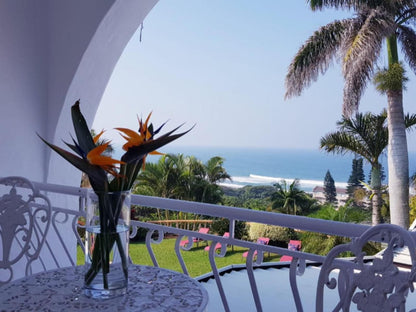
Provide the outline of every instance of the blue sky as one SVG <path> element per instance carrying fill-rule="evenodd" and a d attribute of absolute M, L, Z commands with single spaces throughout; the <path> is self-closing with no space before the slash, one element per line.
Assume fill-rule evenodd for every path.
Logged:
<path fill-rule="evenodd" d="M 95 118 L 93 128 L 97 130 L 119 127 L 137 128 L 137 115 L 145 117 L 152 111 L 152 121 L 156 126 L 168 120 L 166 131 L 185 122 L 184 129 L 196 125 L 192 131 L 172 144 L 179 146 L 208 146 L 229 147 L 318 149 L 320 137 L 336 129 L 336 123 L 341 117 L 343 82 L 340 63 L 336 63 L 299 97 L 284 101 L 285 77 L 289 64 L 299 48 L 316 29 L 332 21 L 352 14 L 331 10 L 312 12 L 305 1 L 245 0 L 161 0 L 145 19 L 141 43 L 137 32 L 126 48 L 112 75 Z M 379 113 L 387 104 L 386 97 L 378 94 L 370 82 L 361 102 L 359 111 Z M 405 112 L 415 113 L 416 109 L 412 103 L 416 92 L 412 86 L 415 82 L 415 75 L 408 70 L 409 80 L 404 98 Z M 122 139 L 113 131 L 109 131 L 106 136 L 116 143 Z M 409 150 L 415 150 L 415 133 L 408 136 Z M 386 58 L 383 54 L 379 66 L 386 66 Z"/>

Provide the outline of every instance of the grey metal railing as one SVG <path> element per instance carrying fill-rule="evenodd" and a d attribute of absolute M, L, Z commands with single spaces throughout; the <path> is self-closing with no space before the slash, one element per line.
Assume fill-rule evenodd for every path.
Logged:
<path fill-rule="evenodd" d="M 259 287 L 255 279 L 254 270 L 263 263 L 263 254 L 266 252 L 293 257 L 290 266 L 289 273 L 292 292 L 298 312 L 304 310 L 297 286 L 297 282 L 308 263 L 326 263 L 327 258 L 319 255 L 268 245 L 262 245 L 240 239 L 235 238 L 234 231 L 236 221 L 245 221 L 285 227 L 303 231 L 308 231 L 352 238 L 352 243 L 360 241 L 360 237 L 364 236 L 373 241 L 388 243 L 393 240 L 386 233 L 386 224 L 378 230 L 371 226 L 330 221 L 268 212 L 256 211 L 240 208 L 136 195 L 132 195 L 131 203 L 138 206 L 155 208 L 179 212 L 191 213 L 207 217 L 223 218 L 229 220 L 229 237 L 224 237 L 211 234 L 202 234 L 198 232 L 149 222 L 131 221 L 132 230 L 131 237 L 134 237 L 139 229 L 146 229 L 146 245 L 154 266 L 160 266 L 157 257 L 153 251 L 153 246 L 162 242 L 166 234 L 174 234 L 176 239 L 174 248 L 183 273 L 189 275 L 187 267 L 181 252 L 191 250 L 194 238 L 202 239 L 214 246 L 219 242 L 222 246 L 218 254 L 213 247 L 207 252 L 212 270 L 211 276 L 215 279 L 225 311 L 230 311 L 227 297 L 222 286 L 220 269 L 216 265 L 215 257 L 224 257 L 228 246 L 237 246 L 247 248 L 249 253 L 244 267 L 247 271 L 254 301 L 258 311 L 263 311 L 259 295 Z M 53 213 L 52 222 L 46 248 L 51 260 L 51 264 L 57 267 L 76 264 L 75 241 L 83 247 L 82 241 L 78 231 L 83 228 L 79 221 L 84 215 L 84 206 L 91 191 L 87 189 L 49 184 L 33 183 L 51 199 Z M 354 280 L 354 269 L 361 268 L 359 261 L 350 261 L 334 258 L 326 271 L 330 271 L 331 266 L 344 268 L 350 278 Z M 401 294 L 407 294 L 408 289 L 413 290 L 409 285 L 414 282 L 416 274 L 412 265 L 410 272 L 411 276 L 404 277 L 406 286 L 402 287 Z M 406 233 L 406 241 L 414 244 L 416 233 L 402 230 L 401 234 Z M 319 287 L 333 287 L 334 281 L 325 281 Z M 61 255 L 68 260 L 57 259 L 56 252 L 58 247 L 62 249 Z M 181 246 L 180 242 L 184 237 L 188 237 L 189 245 Z M 72 203 L 74 210 L 58 206 L 63 204 L 68 207 L 68 202 Z M 359 253 L 358 258 L 363 256 L 357 248 L 350 246 L 353 252 Z M 256 261 L 251 256 L 257 251 Z M 396 238 L 392 244 L 400 245 Z M 72 198 L 65 201 L 64 197 Z M 393 262 L 393 258 L 388 261 Z M 371 235 L 366 234 L 370 231 Z"/>

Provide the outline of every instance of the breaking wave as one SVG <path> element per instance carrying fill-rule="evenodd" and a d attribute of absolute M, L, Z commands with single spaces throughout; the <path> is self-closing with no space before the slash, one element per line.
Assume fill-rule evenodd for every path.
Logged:
<path fill-rule="evenodd" d="M 272 177 L 252 174 L 248 176 L 236 176 L 232 177 L 232 181 L 230 183 L 229 181 L 221 183 L 220 185 L 228 187 L 239 188 L 249 185 L 257 186 L 262 185 L 272 185 L 281 181 L 285 180 L 287 184 L 290 184 L 295 180 L 292 178 Z M 302 190 L 310 192 L 312 191 L 314 187 L 319 186 L 323 186 L 324 182 L 317 180 L 307 180 L 299 179 L 299 186 Z M 336 187 L 344 188 L 348 187 L 346 182 L 335 182 Z"/>

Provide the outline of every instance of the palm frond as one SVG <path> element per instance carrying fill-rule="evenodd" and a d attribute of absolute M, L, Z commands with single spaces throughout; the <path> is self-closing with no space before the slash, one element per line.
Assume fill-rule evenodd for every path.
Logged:
<path fill-rule="evenodd" d="M 369 113 L 356 113 L 354 117 L 348 118 L 344 116 L 342 120 L 337 123 L 338 131 L 326 135 L 325 137 L 321 138 L 321 148 L 328 152 L 344 154 L 348 152 L 359 154 L 367 160 L 372 165 L 377 163 L 380 156 L 385 150 L 388 144 L 387 112 L 384 109 L 380 114 L 376 115 Z M 416 116 L 411 117 L 407 115 L 406 117 L 409 118 L 409 126 L 411 126 L 411 122 L 416 122 L 412 118 Z"/>
<path fill-rule="evenodd" d="M 309 86 L 311 82 L 315 81 L 320 73 L 325 73 L 333 59 L 341 43 L 342 35 L 348 23 L 349 22 L 346 20 L 334 22 L 322 27 L 312 35 L 302 47 L 301 47 L 290 65 L 286 78 L 286 91 L 285 98 L 288 98 L 300 95 L 303 89 Z"/>
<path fill-rule="evenodd" d="M 416 125 L 416 114 L 411 114 L 413 115 L 407 114 L 405 116 L 405 126 L 407 130 L 413 130 L 412 126 Z"/>
<path fill-rule="evenodd" d="M 310 6 L 312 10 L 321 10 L 326 7 L 328 8 L 343 9 L 343 8 L 348 9 L 356 9 L 364 7 L 375 8 L 379 7 L 392 8 L 397 7 L 397 4 L 400 4 L 400 6 L 406 5 L 410 5 L 415 1 L 397 0 L 390 1 L 382 0 L 309 0 Z"/>
<path fill-rule="evenodd" d="M 409 27 L 402 25 L 397 29 L 398 31 L 398 41 L 401 43 L 402 51 L 404 55 L 405 59 L 408 63 L 413 72 L 416 73 L 416 56 L 415 52 L 416 50 L 416 34 L 414 30 Z"/>
<path fill-rule="evenodd" d="M 369 14 L 359 15 L 355 21 L 346 33 L 348 37 L 345 41 L 344 50 L 343 70 L 345 81 L 344 89 L 343 112 L 344 116 L 349 116 L 358 109 L 359 101 L 366 86 L 373 73 L 374 65 L 380 54 L 382 45 L 384 39 L 394 33 L 395 24 L 394 23 L 394 16 L 389 15 L 387 12 L 379 10 L 371 10 Z M 364 15 L 366 20 L 361 20 Z"/>
<path fill-rule="evenodd" d="M 325 150 L 326 152 L 330 152 L 338 154 L 345 154 L 351 152 L 357 151 L 361 151 L 363 147 L 362 147 L 357 139 L 353 136 L 345 132 L 339 131 L 330 133 L 321 138 L 320 144 L 320 148 Z"/>

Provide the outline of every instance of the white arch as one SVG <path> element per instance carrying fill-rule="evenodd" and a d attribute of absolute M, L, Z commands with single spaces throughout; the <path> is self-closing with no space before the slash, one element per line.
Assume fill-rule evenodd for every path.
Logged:
<path fill-rule="evenodd" d="M 53 133 L 53 141 L 59 143 L 62 138 L 68 138 L 68 133 L 73 130 L 70 116 L 70 108 L 76 100 L 81 99 L 81 109 L 87 121 L 91 125 L 106 86 L 115 66 L 125 47 L 150 10 L 154 7 L 158 0 L 146 0 L 142 1 L 130 0 L 115 0 L 100 22 L 79 61 L 78 66 L 66 93 L 56 124 L 56 128 L 51 124 L 48 133 Z M 73 185 L 79 182 L 80 173 L 54 153 L 49 153 L 50 157 L 46 182 Z M 55 96 L 59 98 L 59 94 L 51 94 L 50 100 L 52 104 Z M 56 172 L 55 168 L 61 168 Z"/>
<path fill-rule="evenodd" d="M 49 141 L 62 147 L 62 139 L 70 140 L 69 133 L 73 133 L 70 114 L 70 106 L 79 98 L 82 102 L 82 110 L 88 122 L 92 121 L 107 83 L 120 56 L 131 37 L 158 0 L 75 0 L 67 1 L 45 0 L 34 1 L 12 0 L 2 0 L 0 14 L 0 82 L 1 101 L 0 106 L 0 143 L 2 147 L 0 155 L 0 176 L 20 175 L 34 181 L 75 185 L 79 183 L 80 172 L 53 152 L 37 137 L 37 133 Z"/>

